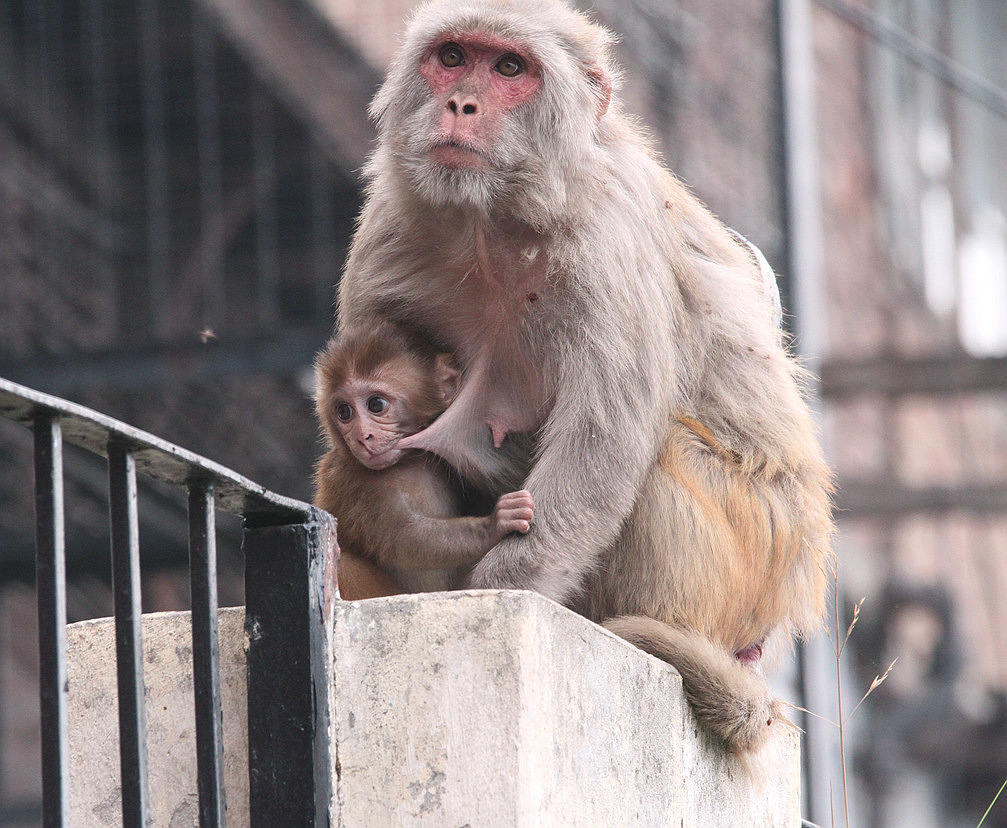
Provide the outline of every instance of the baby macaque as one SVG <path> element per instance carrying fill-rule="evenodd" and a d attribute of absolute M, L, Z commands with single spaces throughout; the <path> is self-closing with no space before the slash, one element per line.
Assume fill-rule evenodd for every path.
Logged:
<path fill-rule="evenodd" d="M 457 587 L 472 566 L 509 533 L 528 533 L 533 516 L 533 501 L 527 490 L 501 495 L 488 517 L 465 516 L 467 501 L 458 478 L 442 460 L 421 451 L 398 448 L 398 441 L 427 427 L 444 411 L 458 392 L 459 372 L 451 355 L 439 352 L 421 337 L 398 326 L 385 324 L 344 334 L 332 340 L 316 362 L 317 393 L 316 408 L 331 447 L 317 468 L 315 504 L 336 516 L 341 554 L 338 572 L 340 595 L 349 600 L 406 592 Z"/>

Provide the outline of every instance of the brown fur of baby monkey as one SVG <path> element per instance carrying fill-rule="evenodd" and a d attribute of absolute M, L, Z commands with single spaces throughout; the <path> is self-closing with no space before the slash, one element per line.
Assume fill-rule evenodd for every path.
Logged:
<path fill-rule="evenodd" d="M 437 453 L 471 483 L 497 494 L 522 485 L 535 499 L 535 529 L 505 537 L 476 563 L 466 583 L 472 587 L 533 589 L 576 610 L 676 666 L 699 718 L 737 751 L 759 747 L 780 709 L 759 673 L 734 657 L 773 639 L 785 640 L 815 630 L 822 614 L 831 535 L 830 478 L 801 389 L 806 377 L 781 342 L 774 305 L 755 258 L 654 156 L 638 126 L 620 111 L 608 32 L 556 0 L 445 0 L 420 7 L 370 111 L 378 126 L 378 145 L 366 168 L 367 198 L 338 293 L 338 327 L 353 329 L 393 320 L 456 356 L 461 373 L 458 396 L 433 423 L 399 445 Z"/>
<path fill-rule="evenodd" d="M 468 569 L 509 532 L 527 532 L 532 518 L 532 502 L 526 491 L 504 494 L 487 517 L 466 516 L 460 481 L 443 462 L 432 455 L 396 447 L 399 440 L 429 425 L 449 404 L 457 392 L 458 372 L 450 355 L 438 352 L 420 337 L 386 323 L 363 332 L 347 333 L 331 341 L 316 363 L 317 391 L 316 408 L 330 447 L 319 463 L 316 475 L 315 504 L 337 516 L 341 553 L 338 569 L 339 588 L 343 599 L 370 598 L 402 592 L 457 587 Z"/>

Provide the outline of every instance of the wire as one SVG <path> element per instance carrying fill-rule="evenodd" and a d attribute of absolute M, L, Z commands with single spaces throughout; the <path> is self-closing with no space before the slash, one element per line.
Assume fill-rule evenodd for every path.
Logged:
<path fill-rule="evenodd" d="M 922 69 L 932 74 L 1001 118 L 1007 121 L 1007 93 L 995 84 L 870 10 L 854 6 L 843 0 L 815 0 L 818 4 L 899 54 Z"/>

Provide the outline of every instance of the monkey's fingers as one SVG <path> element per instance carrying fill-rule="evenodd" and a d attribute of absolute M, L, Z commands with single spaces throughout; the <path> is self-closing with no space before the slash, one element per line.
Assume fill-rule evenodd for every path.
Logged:
<path fill-rule="evenodd" d="M 524 534 L 529 531 L 534 514 L 534 504 L 530 493 L 524 490 L 505 494 L 499 498 L 495 511 L 498 530 L 504 533 L 517 532 Z"/>
<path fill-rule="evenodd" d="M 503 495 L 497 500 L 497 509 L 513 509 L 526 508 L 530 510 L 534 508 L 534 503 L 531 494 L 525 490 L 514 491 Z"/>
<path fill-rule="evenodd" d="M 516 532 L 522 534 L 527 534 L 530 530 L 531 524 L 530 520 L 524 519 L 506 519 L 498 516 L 497 524 L 497 528 L 500 533 L 504 535 Z"/>

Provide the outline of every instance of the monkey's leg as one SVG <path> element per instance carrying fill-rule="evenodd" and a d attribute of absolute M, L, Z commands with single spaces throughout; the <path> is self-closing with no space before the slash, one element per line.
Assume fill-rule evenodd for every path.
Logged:
<path fill-rule="evenodd" d="M 348 552 L 343 552 L 340 556 L 337 569 L 337 580 L 340 596 L 343 600 L 355 600 L 400 594 L 404 591 L 382 570 L 370 561 Z"/>

